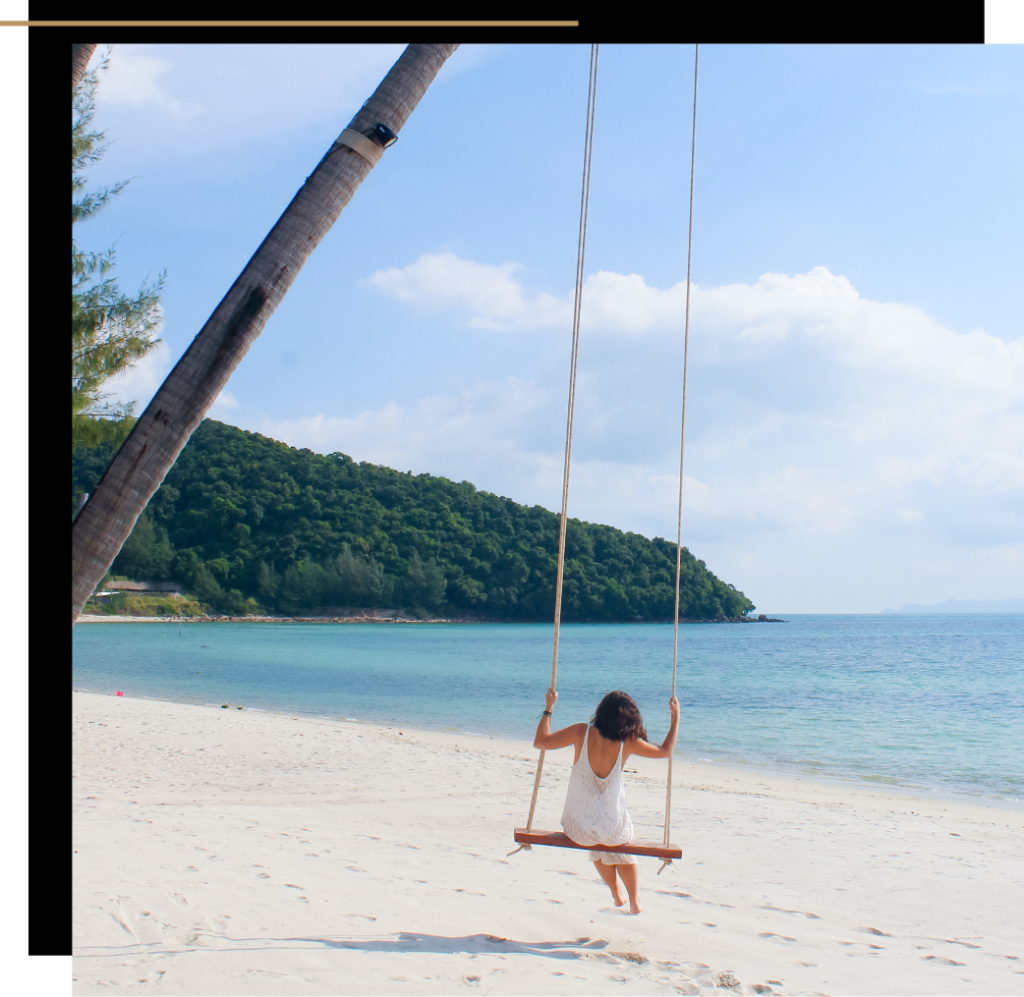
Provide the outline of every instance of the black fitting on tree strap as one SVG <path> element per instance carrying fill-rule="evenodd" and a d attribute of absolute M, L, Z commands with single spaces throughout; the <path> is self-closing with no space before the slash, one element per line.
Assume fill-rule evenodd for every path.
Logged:
<path fill-rule="evenodd" d="M 398 137 L 392 130 L 382 123 L 378 122 L 366 133 L 367 137 L 374 141 L 384 149 L 388 148 L 396 142 Z"/>

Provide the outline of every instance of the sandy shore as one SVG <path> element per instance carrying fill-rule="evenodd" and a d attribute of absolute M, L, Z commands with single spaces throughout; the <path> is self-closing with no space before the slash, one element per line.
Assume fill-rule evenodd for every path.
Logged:
<path fill-rule="evenodd" d="M 657 861 L 640 859 L 643 913 L 633 918 L 616 909 L 584 852 L 539 848 L 512 856 L 512 826 L 524 823 L 537 753 L 521 742 L 78 693 L 74 694 L 74 993 L 285 994 L 620 994 L 774 993 L 795 994 L 1024 994 L 1024 936 L 1020 914 L 1024 885 L 1024 813 L 723 769 L 717 765 L 676 761 L 674 837 L 685 857 L 656 877 Z M 657 837 L 664 796 L 664 763 L 630 760 L 627 793 L 639 837 Z M 536 826 L 556 828 L 572 752 L 549 753 Z"/>

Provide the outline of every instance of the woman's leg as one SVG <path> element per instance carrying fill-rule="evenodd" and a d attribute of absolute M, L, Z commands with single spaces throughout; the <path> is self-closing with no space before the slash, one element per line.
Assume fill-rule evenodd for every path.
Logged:
<path fill-rule="evenodd" d="M 614 900 L 615 905 L 619 907 L 623 906 L 626 901 L 621 895 L 616 878 L 616 867 L 594 859 L 594 864 L 602 879 L 611 890 Z"/>
<path fill-rule="evenodd" d="M 613 876 L 616 870 L 626 888 L 630 903 L 630 913 L 637 914 L 642 910 L 638 902 L 638 867 L 636 863 L 612 866 Z"/>

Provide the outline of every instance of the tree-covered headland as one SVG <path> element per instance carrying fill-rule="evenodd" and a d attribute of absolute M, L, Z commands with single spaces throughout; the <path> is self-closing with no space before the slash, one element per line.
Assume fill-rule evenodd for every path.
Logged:
<path fill-rule="evenodd" d="M 115 560 L 111 572 L 145 580 L 175 580 L 212 608 L 229 614 L 263 610 L 292 615 L 327 607 L 403 608 L 420 614 L 473 615 L 502 620 L 550 620 L 553 614 L 559 515 L 429 474 L 414 475 L 354 460 L 340 452 L 322 456 L 208 419 L 196 430 Z M 568 524 L 562 620 L 624 621 L 672 618 L 676 544 L 573 519 Z M 684 547 L 680 616 L 705 619 L 741 616 L 755 607 L 743 593 L 717 578 Z M 73 506 L 81 492 L 91 492 L 115 450 L 114 442 L 73 451 Z"/>

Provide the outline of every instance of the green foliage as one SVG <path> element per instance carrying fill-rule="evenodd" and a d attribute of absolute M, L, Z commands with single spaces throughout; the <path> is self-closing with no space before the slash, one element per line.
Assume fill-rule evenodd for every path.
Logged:
<path fill-rule="evenodd" d="M 158 344 L 154 333 L 161 321 L 159 298 L 164 278 L 162 274 L 153 284 L 143 286 L 133 297 L 121 293 L 111 272 L 114 265 L 114 249 L 99 253 L 81 251 L 74 238 L 75 226 L 99 213 L 129 182 L 125 181 L 86 193 L 86 168 L 98 161 L 107 147 L 103 142 L 104 133 L 89 130 L 95 113 L 95 94 L 98 83 L 97 71 L 106 67 L 105 59 L 98 68 L 84 75 L 73 95 L 72 170 L 72 427 L 73 447 L 92 447 L 104 442 L 121 443 L 134 423 L 131 405 L 111 405 L 101 387 L 112 377 L 128 368 Z"/>
<path fill-rule="evenodd" d="M 130 578 L 154 581 L 171 580 L 174 573 L 173 569 L 174 555 L 164 527 L 154 525 L 151 513 L 147 509 L 141 515 L 132 532 L 120 551 L 117 561 L 117 570 Z"/>
<path fill-rule="evenodd" d="M 109 597 L 92 597 L 83 608 L 82 613 L 88 615 L 113 615 L 174 617 L 180 615 L 185 618 L 202 616 L 204 611 L 200 603 L 195 600 L 172 593 L 158 593 L 148 594 L 119 592 Z"/>
<path fill-rule="evenodd" d="M 549 620 L 553 614 L 559 516 L 538 506 L 529 507 L 445 478 L 404 473 L 367 463 L 357 464 L 344 454 L 319 455 L 206 419 L 182 452 L 110 570 L 164 572 L 146 578 L 172 578 L 222 613 L 252 597 L 271 610 L 292 614 L 324 607 L 406 608 L 421 615 L 475 612 L 492 619 Z M 602 525 L 569 520 L 562 620 L 670 619 L 673 613 L 675 544 Z M 717 578 L 684 548 L 680 615 L 687 618 L 737 617 L 755 607 L 741 592 Z M 108 444 L 73 455 L 73 495 L 92 490 L 116 447 Z"/>

